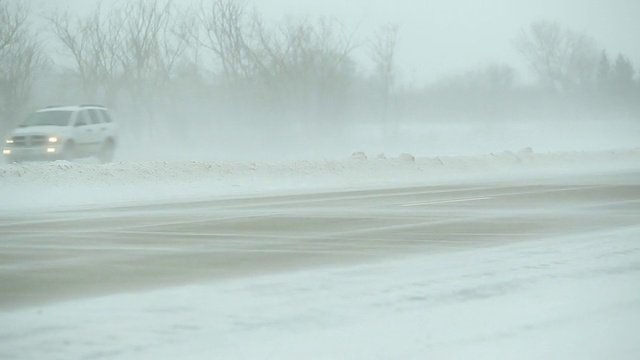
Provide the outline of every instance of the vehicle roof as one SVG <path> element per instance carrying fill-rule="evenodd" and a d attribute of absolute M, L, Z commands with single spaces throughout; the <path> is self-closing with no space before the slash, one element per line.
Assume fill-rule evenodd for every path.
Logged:
<path fill-rule="evenodd" d="M 104 106 L 100 105 L 73 105 L 69 106 L 49 106 L 49 107 L 38 110 L 35 112 L 57 111 L 77 111 L 81 109 L 101 109 L 106 110 L 108 109 Z"/>

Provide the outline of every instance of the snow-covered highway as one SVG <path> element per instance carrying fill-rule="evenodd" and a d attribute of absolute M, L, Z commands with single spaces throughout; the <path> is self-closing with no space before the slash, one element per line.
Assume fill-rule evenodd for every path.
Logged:
<path fill-rule="evenodd" d="M 1 305 L 9 306 L 45 303 L 56 300 L 220 279 L 238 275 L 259 275 L 278 270 L 288 270 L 413 254 L 427 255 L 445 250 L 484 247 L 530 239 L 582 234 L 639 225 L 640 203 L 640 175 L 624 174 L 601 179 L 605 183 L 571 179 L 543 184 L 531 184 L 526 181 L 335 192 L 312 194 L 250 197 L 91 209 L 69 210 L 31 215 L 4 216 L 0 220 L 0 251 L 4 259 L 0 269 Z"/>

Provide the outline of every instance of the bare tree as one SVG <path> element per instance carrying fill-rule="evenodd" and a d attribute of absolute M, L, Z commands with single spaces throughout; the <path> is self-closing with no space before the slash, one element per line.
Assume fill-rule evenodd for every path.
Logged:
<path fill-rule="evenodd" d="M 112 103 L 120 90 L 124 87 L 124 71 L 129 62 L 125 40 L 124 26 L 126 14 L 115 6 L 108 8 L 100 3 L 95 8 L 94 12 L 87 15 L 74 14 L 67 11 L 63 12 L 57 11 L 45 16 L 52 33 L 62 46 L 65 52 L 71 59 L 72 69 L 79 79 L 82 90 L 83 97 L 93 100 L 104 97 L 108 103 Z"/>
<path fill-rule="evenodd" d="M 588 84 L 594 80 L 598 53 L 594 42 L 591 38 L 584 34 L 562 29 L 558 23 L 552 22 L 536 22 L 531 25 L 529 31 L 522 31 L 514 42 L 515 47 L 529 63 L 532 69 L 542 82 L 548 85 L 565 91 L 569 91 L 579 85 Z"/>
<path fill-rule="evenodd" d="M 187 48 L 192 27 L 187 23 L 188 19 L 169 3 L 156 0 L 142 0 L 122 5 L 115 4 L 108 8 L 99 3 L 92 14 L 85 16 L 58 12 L 46 17 L 53 32 L 73 59 L 85 93 L 95 96 L 99 90 L 110 100 L 120 91 L 128 90 L 134 99 L 139 101 L 162 88 L 169 82 L 176 64 Z"/>
<path fill-rule="evenodd" d="M 269 106 L 272 110 L 296 113 L 303 111 L 305 115 L 314 114 L 318 117 L 327 117 L 344 107 L 346 99 L 345 92 L 348 86 L 348 74 L 351 63 L 350 56 L 355 47 L 353 40 L 355 32 L 349 33 L 341 23 L 332 19 L 320 18 L 316 21 L 305 19 L 294 20 L 290 18 L 274 26 L 269 26 L 255 13 L 248 11 L 246 0 L 215 0 L 211 3 L 201 2 L 198 18 L 203 26 L 199 44 L 210 51 L 215 61 L 220 67 L 220 74 L 235 95 L 240 97 L 253 96 L 252 104 Z"/>
<path fill-rule="evenodd" d="M 623 92 L 630 92 L 634 85 L 634 78 L 635 72 L 634 67 L 630 60 L 622 54 L 619 54 L 616 59 L 611 71 L 611 77 L 615 87 L 618 91 Z"/>
<path fill-rule="evenodd" d="M 29 103 L 37 73 L 45 66 L 46 60 L 41 49 L 41 42 L 31 30 L 29 18 L 30 14 L 29 8 L 20 3 L 12 6 L 0 0 L 0 117 L 10 122 L 0 124 L 0 130 L 5 130 L 16 122 L 16 118 L 25 110 Z"/>
<path fill-rule="evenodd" d="M 380 83 L 382 94 L 382 104 L 383 108 L 382 115 L 383 121 L 387 122 L 389 114 L 391 95 L 396 82 L 397 70 L 396 56 L 398 41 L 399 26 L 396 23 L 391 25 L 383 26 L 376 31 L 371 48 L 371 55 L 375 68 L 375 73 L 376 77 Z"/>
<path fill-rule="evenodd" d="M 100 16 L 100 8 L 98 8 L 95 16 L 86 18 L 76 18 L 69 12 L 61 12 L 57 11 L 45 16 L 52 32 L 55 36 L 62 44 L 65 50 L 70 56 L 74 64 L 73 66 L 82 86 L 82 92 L 92 98 L 96 93 L 100 83 L 98 72 L 99 63 L 103 61 L 104 55 L 101 49 L 97 49 L 104 43 L 102 35 L 98 36 L 99 42 L 95 43 L 91 37 L 95 37 L 95 29 L 101 29 Z"/>
<path fill-rule="evenodd" d="M 154 88 L 157 79 L 156 67 L 161 52 L 160 45 L 162 33 L 169 23 L 170 19 L 170 3 L 162 4 L 155 0 L 144 0 L 126 4 L 123 9 L 125 15 L 123 26 L 123 40 L 126 50 L 122 65 L 125 77 L 129 82 L 128 86 L 134 98 L 139 101 L 146 97 L 148 91 Z"/>
<path fill-rule="evenodd" d="M 87 49 L 86 60 L 84 67 L 89 69 L 92 76 L 92 87 L 101 89 L 106 102 L 112 104 L 124 85 L 124 70 L 123 65 L 127 62 L 123 60 L 126 56 L 126 49 L 123 45 L 124 39 L 123 28 L 124 20 L 122 12 L 112 7 L 105 15 L 103 4 L 99 4 L 90 18 L 83 27 L 86 32 Z"/>
<path fill-rule="evenodd" d="M 167 24 L 161 30 L 159 39 L 158 52 L 155 60 L 157 72 L 161 75 L 161 79 L 165 83 L 170 81 L 178 63 L 186 53 L 188 48 L 192 46 L 191 40 L 197 32 L 197 27 L 194 26 L 195 20 L 189 11 L 181 11 L 175 7 L 169 7 L 169 19 Z"/>
<path fill-rule="evenodd" d="M 263 75 L 266 83 L 278 90 L 278 94 L 288 100 L 289 105 L 299 109 L 307 114 L 315 114 L 317 118 L 327 119 L 336 118 L 344 111 L 348 98 L 347 93 L 351 76 L 353 72 L 351 55 L 357 45 L 353 42 L 355 31 L 350 32 L 338 21 L 326 18 L 320 18 L 315 22 L 305 19 L 283 23 L 271 37 L 269 41 L 264 41 L 265 36 L 261 36 L 262 42 Z"/>
<path fill-rule="evenodd" d="M 25 24 L 28 18 L 28 9 L 23 6 L 24 5 L 19 4 L 14 7 L 9 6 L 4 0 L 0 0 L 0 56 L 5 55 L 5 49 L 9 46 L 16 43 L 23 35 L 25 30 Z"/>
<path fill-rule="evenodd" d="M 256 29 L 251 21 L 257 19 L 248 17 L 246 0 L 215 0 L 208 4 L 203 0 L 200 5 L 199 18 L 204 33 L 200 44 L 212 52 L 220 65 L 225 79 L 232 83 L 251 78 L 257 70 L 256 65 L 256 57 L 251 45 Z"/>

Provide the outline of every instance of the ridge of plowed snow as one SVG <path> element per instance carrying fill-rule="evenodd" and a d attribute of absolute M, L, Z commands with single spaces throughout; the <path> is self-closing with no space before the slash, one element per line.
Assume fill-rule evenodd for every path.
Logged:
<path fill-rule="evenodd" d="M 5 210 L 28 209 L 49 209 L 53 207 L 166 200 L 184 198 L 210 198 L 218 196 L 343 188 L 356 188 L 444 183 L 458 181 L 521 177 L 525 178 L 585 171 L 637 167 L 640 162 L 640 147 L 632 150 L 599 152 L 535 153 L 529 149 L 477 156 L 448 156 L 415 158 L 407 153 L 395 158 L 364 156 L 360 152 L 349 159 L 318 161 L 250 162 L 200 161 L 161 162 L 127 162 L 107 164 L 77 163 L 62 161 L 48 163 L 0 164 L 0 194 Z"/>

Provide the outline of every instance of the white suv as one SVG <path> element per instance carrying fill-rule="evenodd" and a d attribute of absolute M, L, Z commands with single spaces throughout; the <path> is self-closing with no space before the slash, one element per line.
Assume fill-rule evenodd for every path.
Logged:
<path fill-rule="evenodd" d="M 18 162 L 30 160 L 70 160 L 86 157 L 95 156 L 102 162 L 108 162 L 112 161 L 116 147 L 117 139 L 117 126 L 106 107 L 95 105 L 81 105 L 79 106 L 51 107 L 34 112 L 14 130 L 10 137 L 6 141 L 3 154 L 9 162 Z"/>

